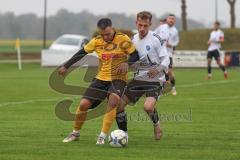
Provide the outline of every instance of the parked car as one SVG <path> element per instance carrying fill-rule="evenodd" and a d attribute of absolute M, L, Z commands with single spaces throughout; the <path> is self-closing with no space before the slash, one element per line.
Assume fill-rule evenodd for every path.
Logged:
<path fill-rule="evenodd" d="M 61 36 L 55 40 L 49 48 L 49 50 L 53 50 L 68 51 L 77 51 L 83 48 L 83 46 L 89 42 L 89 41 L 88 37 L 81 35 L 67 34 L 65 34 Z"/>

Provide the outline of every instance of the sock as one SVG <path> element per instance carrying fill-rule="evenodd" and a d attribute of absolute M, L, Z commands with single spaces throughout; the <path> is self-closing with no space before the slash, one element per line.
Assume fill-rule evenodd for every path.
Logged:
<path fill-rule="evenodd" d="M 171 80 L 170 81 L 173 88 L 175 85 L 175 77 L 171 77 Z"/>
<path fill-rule="evenodd" d="M 220 63 L 219 68 L 221 68 L 221 69 L 224 73 L 226 71 L 225 67 L 221 64 Z"/>
<path fill-rule="evenodd" d="M 208 69 L 208 74 L 211 74 L 211 69 L 212 71 L 211 65 L 208 65 L 207 71 Z"/>
<path fill-rule="evenodd" d="M 103 137 L 102 138 L 106 139 L 107 135 L 106 133 L 102 132 L 101 132 L 99 136 L 99 137 Z"/>
<path fill-rule="evenodd" d="M 124 131 L 127 132 L 127 115 L 125 111 L 122 112 L 118 113 L 117 114 L 116 118 L 117 124 L 119 129 Z"/>
<path fill-rule="evenodd" d="M 76 117 L 73 125 L 74 131 L 80 131 L 83 125 L 85 120 L 86 120 L 87 115 L 87 111 L 81 110 L 80 107 L 77 108 Z"/>
<path fill-rule="evenodd" d="M 109 131 L 113 122 L 116 117 L 116 106 L 115 108 L 111 108 L 110 110 L 109 106 L 105 114 L 104 115 L 102 127 L 101 133 L 102 131 L 104 134 L 108 134 Z"/>
<path fill-rule="evenodd" d="M 73 133 L 80 133 L 80 131 L 79 130 L 75 130 L 74 128 Z"/>
<path fill-rule="evenodd" d="M 154 109 L 153 113 L 148 113 L 148 114 L 152 121 L 154 125 L 158 124 L 159 122 L 159 118 L 158 113 L 156 109 Z"/>

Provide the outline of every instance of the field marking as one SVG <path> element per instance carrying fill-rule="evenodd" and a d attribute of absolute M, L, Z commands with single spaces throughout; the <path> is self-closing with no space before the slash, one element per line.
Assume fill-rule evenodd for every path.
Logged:
<path fill-rule="evenodd" d="M 220 80 L 222 81 L 207 82 L 197 83 L 189 84 L 177 85 L 177 87 L 182 88 L 196 87 L 200 86 L 209 85 L 221 84 L 225 84 L 237 82 L 239 81 L 235 80 Z"/>
<path fill-rule="evenodd" d="M 229 97 L 226 96 L 224 97 L 218 97 L 204 98 L 189 98 L 179 99 L 175 99 L 177 102 L 177 100 L 184 101 L 194 101 L 198 100 L 203 101 L 209 101 L 224 100 L 239 100 L 240 98 L 240 96 L 227 96 Z M 169 101 L 167 100 L 161 99 L 163 100 L 161 101 Z"/>
<path fill-rule="evenodd" d="M 58 101 L 60 100 L 70 98 L 68 97 L 66 98 L 58 98 L 40 99 L 34 99 L 22 101 L 14 102 L 8 102 L 0 103 L 0 107 L 14 105 L 27 104 L 39 102 L 49 102 Z M 222 81 L 208 82 L 200 83 L 188 84 L 182 85 L 178 85 L 179 88 L 199 87 L 200 86 L 207 85 L 224 84 L 238 82 L 237 80 L 220 80 Z M 211 100 L 234 99 L 240 99 L 240 96 L 233 96 L 229 97 L 229 96 L 227 97 L 220 97 L 202 98 L 198 98 L 198 100 Z M 196 98 L 184 98 L 184 100 L 196 100 Z M 79 97 L 72 97 L 69 99 L 79 99 Z M 183 100 L 182 98 L 181 100 Z"/>
<path fill-rule="evenodd" d="M 22 101 L 14 102 L 8 102 L 0 103 L 0 107 L 5 106 L 14 105 L 27 104 L 39 102 L 51 102 L 59 100 L 61 100 L 61 98 L 52 98 L 50 99 L 35 99 Z"/>
<path fill-rule="evenodd" d="M 39 59 L 29 59 L 25 60 L 22 60 L 23 63 L 39 63 L 42 61 Z M 19 62 L 16 60 L 0 60 L 0 63 L 3 64 L 7 63 L 14 64 Z"/>
<path fill-rule="evenodd" d="M 22 101 L 14 102 L 8 102 L 0 103 L 0 107 L 15 105 L 28 104 L 39 102 L 50 102 L 59 101 L 65 99 L 72 99 L 76 100 L 80 98 L 78 97 L 68 97 L 66 98 L 59 98 L 43 99 L 35 99 Z M 183 100 L 185 101 L 202 100 L 231 100 L 240 99 L 240 96 L 230 96 L 232 97 L 228 96 L 229 97 L 225 96 L 226 97 L 219 97 L 203 98 L 189 98 L 179 99 L 180 100 L 183 101 Z M 163 100 L 161 101 L 169 101 L 167 100 L 161 99 Z M 177 101 L 178 99 L 174 99 Z"/>

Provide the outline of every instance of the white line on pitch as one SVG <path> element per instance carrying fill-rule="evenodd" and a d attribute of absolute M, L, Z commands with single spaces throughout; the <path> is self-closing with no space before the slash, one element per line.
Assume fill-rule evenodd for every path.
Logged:
<path fill-rule="evenodd" d="M 230 83 L 237 82 L 236 80 L 224 80 L 220 81 L 208 82 L 199 83 L 187 84 L 179 85 L 176 87 L 185 88 L 192 87 L 196 87 L 205 85 L 209 85 L 222 84 L 226 84 Z"/>

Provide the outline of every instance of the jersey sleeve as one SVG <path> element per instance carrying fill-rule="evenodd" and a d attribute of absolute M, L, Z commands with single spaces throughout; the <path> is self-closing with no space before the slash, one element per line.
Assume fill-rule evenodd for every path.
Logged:
<path fill-rule="evenodd" d="M 134 52 L 136 49 L 130 38 L 128 36 L 124 36 L 124 38 L 122 39 L 124 39 L 121 45 L 123 45 L 120 47 L 124 48 L 127 54 L 131 54 L 134 53 Z"/>
<path fill-rule="evenodd" d="M 179 42 L 179 38 L 178 31 L 175 31 L 174 35 L 169 39 L 169 43 L 171 46 L 176 47 L 177 46 Z"/>
<path fill-rule="evenodd" d="M 224 40 L 224 32 L 222 30 L 220 33 L 220 38 L 219 36 L 220 40 Z"/>
<path fill-rule="evenodd" d="M 159 27 L 155 29 L 154 33 L 158 34 L 162 39 L 167 40 L 169 39 L 169 31 L 167 27 L 165 26 L 167 25 L 163 25 L 159 26 Z"/>
<path fill-rule="evenodd" d="M 95 51 L 95 45 L 96 41 L 94 37 L 93 39 L 88 42 L 90 43 L 87 43 L 84 47 L 85 52 L 89 53 L 93 53 L 91 52 Z"/>
<path fill-rule="evenodd" d="M 152 41 L 155 49 L 159 56 L 160 57 L 167 55 L 166 44 L 165 46 L 166 40 L 164 40 L 161 36 L 156 34 L 157 33 L 153 33 L 153 39 Z"/>
<path fill-rule="evenodd" d="M 158 27 L 154 30 L 154 33 L 159 34 L 160 34 L 160 30 L 161 30 L 160 26 Z"/>

